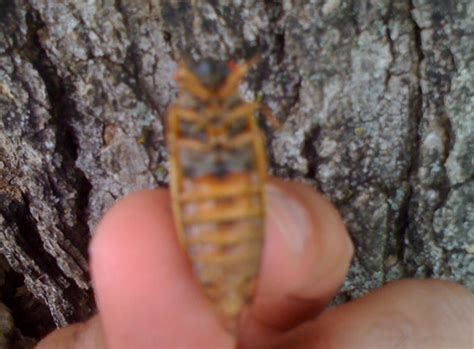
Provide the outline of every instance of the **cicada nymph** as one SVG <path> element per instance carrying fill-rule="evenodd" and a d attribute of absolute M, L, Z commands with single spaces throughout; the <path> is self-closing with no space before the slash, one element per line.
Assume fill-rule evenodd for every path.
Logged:
<path fill-rule="evenodd" d="M 232 65 L 210 59 L 206 59 L 188 66 L 180 64 L 175 77 L 180 90 L 176 103 L 170 107 L 168 117 L 168 145 L 170 154 L 170 183 L 175 223 L 181 245 L 189 259 L 194 273 L 208 297 L 233 328 L 242 307 L 251 299 L 259 267 L 264 235 L 264 220 L 265 208 L 264 185 L 266 174 L 266 161 L 264 141 L 254 116 L 260 109 L 260 102 L 244 102 L 238 91 L 241 81 L 252 65 L 252 61 L 238 65 Z"/>

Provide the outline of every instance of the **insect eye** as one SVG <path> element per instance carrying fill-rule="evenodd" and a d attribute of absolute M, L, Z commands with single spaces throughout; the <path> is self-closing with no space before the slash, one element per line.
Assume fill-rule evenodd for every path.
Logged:
<path fill-rule="evenodd" d="M 229 70 L 226 64 L 220 61 L 212 59 L 204 59 L 195 64 L 191 69 L 192 71 L 206 87 L 213 89 L 218 88 L 225 80 L 229 74 Z"/>
<path fill-rule="evenodd" d="M 200 61 L 196 66 L 194 70 L 194 73 L 202 80 L 211 75 L 212 71 L 211 63 L 208 61 Z"/>

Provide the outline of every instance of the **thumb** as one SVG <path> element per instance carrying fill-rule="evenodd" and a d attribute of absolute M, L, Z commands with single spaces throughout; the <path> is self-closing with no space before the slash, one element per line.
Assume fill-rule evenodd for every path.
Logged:
<path fill-rule="evenodd" d="M 80 349 L 89 348 L 100 349 L 104 348 L 102 338 L 102 334 L 100 322 L 97 315 L 85 322 L 72 325 L 55 331 L 46 337 L 38 343 L 35 349 L 62 349 L 66 348 L 75 349 Z"/>

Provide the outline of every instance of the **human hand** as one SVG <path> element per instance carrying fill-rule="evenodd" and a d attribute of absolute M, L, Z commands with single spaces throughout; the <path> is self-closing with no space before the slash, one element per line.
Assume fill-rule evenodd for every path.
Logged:
<path fill-rule="evenodd" d="M 304 185 L 272 179 L 267 188 L 268 205 L 267 232 L 258 284 L 253 303 L 244 310 L 239 323 L 238 348 L 430 348 L 473 348 L 474 300 L 472 295 L 461 286 L 451 283 L 431 280 L 421 281 L 410 280 L 394 282 L 364 297 L 331 309 L 324 309 L 337 292 L 346 274 L 353 251 L 352 243 L 337 211 L 327 200 Z M 223 327 L 213 309 L 202 294 L 179 247 L 173 224 L 168 191 L 159 189 L 135 193 L 118 202 L 106 215 L 98 227 L 90 247 L 92 279 L 99 311 L 91 320 L 55 331 L 38 344 L 37 349 L 73 348 L 78 349 L 104 348 L 121 349 L 183 348 L 230 349 L 236 347 L 236 340 Z"/>

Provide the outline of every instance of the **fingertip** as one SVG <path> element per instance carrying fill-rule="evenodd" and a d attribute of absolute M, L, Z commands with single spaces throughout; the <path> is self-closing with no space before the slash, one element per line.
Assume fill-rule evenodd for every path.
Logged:
<path fill-rule="evenodd" d="M 36 345 L 35 349 L 52 349 L 75 348 L 89 348 L 100 349 L 104 348 L 102 337 L 101 325 L 98 316 L 95 316 L 85 322 L 72 325 L 56 330 L 43 339 Z"/>
<path fill-rule="evenodd" d="M 104 216 L 99 223 L 91 240 L 89 247 L 89 251 L 92 261 L 114 246 L 122 246 L 126 245 L 127 241 L 132 238 L 135 228 L 135 223 L 144 222 L 148 223 L 150 217 L 149 210 L 150 206 L 157 209 L 153 211 L 158 221 L 166 223 L 170 214 L 169 196 L 166 190 L 159 189 L 153 190 L 145 190 L 132 193 L 125 197 L 118 200 Z"/>
<path fill-rule="evenodd" d="M 328 302 L 337 292 L 345 277 L 353 252 L 352 242 L 338 212 L 324 197 L 308 186 L 297 183 L 274 179 L 270 179 L 267 188 L 267 229 L 256 295 L 253 303 L 245 316 L 253 328 L 253 333 L 243 331 L 242 337 L 253 340 L 260 335 L 268 337 L 272 335 L 268 328 L 278 332 L 290 328 L 322 311 Z"/>
<path fill-rule="evenodd" d="M 359 348 L 383 348 L 403 346 L 412 348 L 472 348 L 472 326 L 474 319 L 474 296 L 465 288 L 452 282 L 436 280 L 420 280 L 408 279 L 389 283 L 381 288 L 374 291 L 363 297 L 324 312 L 320 317 L 295 329 L 280 339 L 278 348 L 296 347 L 301 348 L 329 347 L 342 348 L 350 347 Z"/>
<path fill-rule="evenodd" d="M 270 206 L 282 201 L 282 200 L 299 207 L 306 213 L 307 218 L 307 232 L 303 235 L 313 237 L 312 246 L 317 253 L 313 253 L 314 257 L 323 256 L 327 253 L 340 258 L 340 263 L 345 264 L 349 263 L 354 253 L 354 247 L 352 241 L 339 212 L 333 204 L 323 195 L 308 185 L 301 183 L 292 181 L 292 182 L 279 179 L 273 179 L 269 182 L 270 192 L 280 192 L 273 200 L 270 200 Z M 299 217 L 296 215 L 291 218 L 290 226 L 298 223 Z M 298 229 L 291 229 L 297 235 Z M 300 245 L 306 245 L 305 240 Z M 330 264 L 334 264 L 332 260 Z"/>
<path fill-rule="evenodd" d="M 288 270 L 288 279 L 286 293 L 296 297 L 311 299 L 316 298 L 324 293 L 326 298 L 330 298 L 336 293 L 346 274 L 355 249 L 340 215 L 336 208 L 322 195 L 310 187 L 301 183 L 272 179 L 269 183 L 267 192 L 269 197 L 267 239 L 265 246 L 262 273 L 264 279 L 266 274 L 281 285 L 282 271 Z M 275 264 L 279 264 L 280 268 L 275 268 Z"/>
<path fill-rule="evenodd" d="M 312 245 L 313 251 L 307 253 L 314 258 L 308 266 L 308 275 L 314 276 L 306 278 L 307 283 L 303 283 L 301 287 L 301 295 L 311 296 L 317 288 L 321 293 L 325 289 L 330 299 L 336 294 L 345 277 L 354 253 L 354 246 L 340 213 L 332 203 L 320 193 L 308 186 L 297 182 L 292 183 L 286 183 L 286 191 L 292 192 L 311 218 L 312 226 L 311 234 L 313 237 Z"/>
<path fill-rule="evenodd" d="M 97 303 L 100 312 L 107 343 L 112 348 L 146 348 L 178 346 L 186 347 L 192 342 L 203 346 L 207 343 L 228 343 L 230 339 L 224 333 L 216 317 L 192 276 L 191 271 L 179 245 L 175 230 L 170 207 L 171 203 L 168 192 L 160 189 L 151 191 L 143 191 L 132 194 L 121 200 L 109 211 L 98 226 L 90 247 L 91 261 L 91 271 Z M 215 339 L 209 334 L 216 333 Z"/>
<path fill-rule="evenodd" d="M 102 299 L 111 299 L 115 301 L 115 294 L 119 291 L 110 286 L 121 287 L 119 280 L 123 278 L 125 288 L 128 284 L 125 279 L 134 280 L 136 273 L 144 268 L 149 269 L 157 262 L 155 251 L 155 247 L 166 245 L 173 247 L 160 251 L 164 256 L 169 257 L 169 264 L 179 258 L 174 247 L 173 225 L 168 211 L 169 205 L 169 198 L 167 192 L 160 189 L 135 192 L 117 201 L 113 207 L 107 212 L 99 223 L 89 246 L 90 266 L 93 286 L 96 292 L 96 297 L 100 308 Z M 166 262 L 165 258 L 161 259 Z"/>

